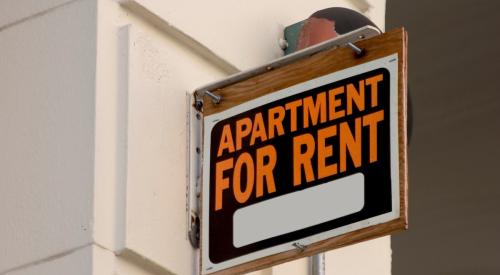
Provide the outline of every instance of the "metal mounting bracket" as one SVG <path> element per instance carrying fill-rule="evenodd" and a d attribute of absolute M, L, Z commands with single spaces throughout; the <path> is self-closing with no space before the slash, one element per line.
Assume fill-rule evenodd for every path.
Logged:
<path fill-rule="evenodd" d="M 186 199 L 187 235 L 193 248 L 199 248 L 200 238 L 200 206 L 201 180 L 202 176 L 201 172 L 202 166 L 202 156 L 201 152 L 202 144 L 202 131 L 203 119 L 201 110 L 203 102 L 197 98 L 191 93 L 187 93 L 186 99 L 187 111 L 186 125 L 187 139 L 187 159 L 186 184 Z"/>
<path fill-rule="evenodd" d="M 213 95 L 218 96 L 209 91 L 215 91 L 235 83 L 242 81 L 271 70 L 279 68 L 296 61 L 313 55 L 319 52 L 334 48 L 346 46 L 351 48 L 357 53 L 363 51 L 354 45 L 356 42 L 376 36 L 380 34 L 380 31 L 376 28 L 372 26 L 364 26 L 364 27 L 354 30 L 318 44 L 292 53 L 265 64 L 249 70 L 237 73 L 219 81 L 206 85 L 195 90 L 196 98 L 202 101 L 204 96 L 208 96 L 216 103 L 220 102 L 224 98 L 214 98 Z"/>

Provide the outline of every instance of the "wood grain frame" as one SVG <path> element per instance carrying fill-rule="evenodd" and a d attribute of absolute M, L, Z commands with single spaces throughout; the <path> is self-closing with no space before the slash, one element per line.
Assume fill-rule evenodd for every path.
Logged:
<path fill-rule="evenodd" d="M 407 44 L 407 34 L 404 28 L 399 28 L 378 36 L 358 42 L 356 45 L 364 50 L 363 56 L 358 56 L 349 48 L 340 48 L 327 50 L 304 58 L 291 64 L 272 70 L 231 85 L 222 88 L 212 92 L 222 97 L 222 101 L 218 104 L 213 104 L 210 100 L 205 100 L 203 108 L 203 115 L 209 115 L 217 113 L 250 100 L 291 86 L 318 77 L 396 53 L 398 54 L 398 98 L 399 170 L 400 194 L 400 217 L 391 221 L 361 229 L 315 243 L 308 246 L 303 250 L 292 250 L 262 258 L 213 273 L 211 274 L 239 274 L 253 271 L 333 249 L 391 234 L 408 228 L 408 209 L 407 156 Z"/>

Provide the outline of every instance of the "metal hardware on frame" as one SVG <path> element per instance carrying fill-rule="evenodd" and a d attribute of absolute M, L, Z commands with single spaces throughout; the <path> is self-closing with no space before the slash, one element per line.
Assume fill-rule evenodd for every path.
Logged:
<path fill-rule="evenodd" d="M 213 93 L 209 91 L 205 91 L 205 93 L 204 94 L 209 97 L 210 97 L 213 103 L 216 104 L 220 103 L 220 102 L 222 98 L 222 97 Z"/>
<path fill-rule="evenodd" d="M 345 44 L 347 45 L 346 46 L 352 49 L 358 56 L 363 54 L 363 50 L 352 43 L 350 42 Z"/>
<path fill-rule="evenodd" d="M 376 28 L 372 26 L 364 26 L 364 27 L 354 30 L 318 44 L 295 52 L 277 59 L 271 62 L 243 72 L 237 73 L 219 81 L 206 85 L 195 90 L 195 96 L 200 99 L 206 94 L 213 100 L 217 99 L 206 93 L 208 91 L 213 91 L 250 78 L 270 70 L 279 68 L 296 61 L 310 56 L 322 51 L 347 45 L 349 43 L 354 43 L 364 39 L 368 39 L 380 34 L 380 31 Z M 217 97 L 214 93 L 208 92 L 209 93 Z"/>
<path fill-rule="evenodd" d="M 202 146 L 202 128 L 203 120 L 202 113 L 203 101 L 194 94 L 187 93 L 187 126 L 187 172 L 186 179 L 187 183 L 186 192 L 187 235 L 193 248 L 199 248 L 200 242 L 200 212 L 201 186 L 201 180 L 202 154 L 201 150 Z M 193 104 L 194 101 L 194 108 L 192 108 Z"/>
<path fill-rule="evenodd" d="M 301 252 L 305 250 L 307 247 L 307 246 L 302 244 L 298 242 L 294 242 L 292 245 Z"/>

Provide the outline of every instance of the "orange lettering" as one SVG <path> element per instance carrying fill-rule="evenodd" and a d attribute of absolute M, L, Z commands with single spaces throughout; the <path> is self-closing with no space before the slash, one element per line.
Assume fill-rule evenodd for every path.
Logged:
<path fill-rule="evenodd" d="M 346 172 L 347 152 L 348 151 L 352 160 L 354 165 L 356 168 L 361 166 L 361 140 L 362 135 L 361 128 L 361 118 L 357 117 L 354 122 L 354 129 L 355 137 L 353 137 L 352 133 L 349 126 L 347 122 L 340 123 L 340 172 Z"/>
<path fill-rule="evenodd" d="M 365 110 L 365 88 L 364 81 L 362 80 L 360 81 L 359 82 L 359 91 L 355 88 L 354 84 L 348 84 L 347 87 L 347 114 L 349 115 L 353 113 L 353 102 L 355 103 L 358 110 L 361 111 Z"/>
<path fill-rule="evenodd" d="M 256 139 L 259 138 L 262 142 L 267 140 L 266 132 L 264 123 L 262 115 L 260 112 L 255 115 L 254 121 L 252 134 L 250 140 L 250 145 L 254 145 Z"/>
<path fill-rule="evenodd" d="M 326 122 L 327 115 L 326 102 L 326 92 L 321 93 L 317 94 L 316 101 L 315 103 L 312 96 L 304 97 L 303 104 L 303 127 L 305 128 L 309 127 L 309 120 L 311 120 L 313 126 L 318 124 L 318 118 L 322 124 L 323 123 Z"/>
<path fill-rule="evenodd" d="M 370 147 L 369 154 L 370 163 L 376 162 L 378 158 L 377 151 L 377 143 L 378 145 L 377 138 L 378 134 L 377 129 L 377 123 L 383 120 L 384 118 L 384 112 L 385 111 L 382 110 L 366 115 L 363 118 L 363 126 L 369 126 L 369 135 L 370 139 L 369 143 Z"/>
<path fill-rule="evenodd" d="M 274 137 L 274 129 L 276 129 L 277 135 L 282 136 L 280 135 L 284 135 L 285 131 L 284 133 L 283 121 L 285 117 L 285 111 L 283 107 L 281 106 L 276 106 L 276 107 L 269 109 L 268 118 L 268 138 L 270 139 Z"/>
<path fill-rule="evenodd" d="M 293 132 L 297 130 L 297 108 L 302 105 L 302 100 L 300 99 L 285 104 L 285 108 L 288 110 L 290 110 L 290 131 Z"/>
<path fill-rule="evenodd" d="M 271 145 L 267 145 L 267 146 L 257 149 L 256 153 L 257 157 L 256 162 L 256 197 L 260 197 L 263 196 L 264 190 L 264 178 L 266 178 L 267 193 L 272 193 L 276 191 L 275 182 L 273 172 L 276 162 L 277 158 L 276 153 L 277 155 L 276 149 Z M 264 159 L 268 157 L 268 162 L 264 165 Z"/>
<path fill-rule="evenodd" d="M 294 182 L 294 186 L 299 186 L 302 182 L 302 166 L 304 169 L 305 176 L 308 183 L 314 180 L 314 176 L 311 159 L 312 159 L 315 149 L 315 142 L 313 136 L 310 134 L 302 134 L 304 135 L 297 136 L 293 138 L 293 156 Z M 302 152 L 303 144 L 306 148 L 306 152 Z"/>
<path fill-rule="evenodd" d="M 221 139 L 218 150 L 217 157 L 220 157 L 223 153 L 224 149 L 227 149 L 229 153 L 235 152 L 234 151 L 234 144 L 231 132 L 230 126 L 228 124 L 224 125 L 223 130 L 221 135 Z"/>
<path fill-rule="evenodd" d="M 243 138 L 249 135 L 252 129 L 252 122 L 250 118 L 242 118 L 236 122 L 236 150 L 240 150 L 242 147 L 242 142 Z"/>
<path fill-rule="evenodd" d="M 371 86 L 371 107 L 375 107 L 378 106 L 378 82 L 382 81 L 383 80 L 383 76 L 384 75 L 380 74 L 379 75 L 369 78 L 366 79 L 366 84 Z"/>
<path fill-rule="evenodd" d="M 340 118 L 345 116 L 345 112 L 344 110 L 336 111 L 336 108 L 340 106 L 342 104 L 341 99 L 336 99 L 336 95 L 337 96 L 341 94 L 344 93 L 344 87 L 339 87 L 333 89 L 329 91 L 329 120 L 332 120 Z"/>
<path fill-rule="evenodd" d="M 318 150 L 318 179 L 320 179 L 333 175 L 337 173 L 337 164 L 326 165 L 326 158 L 333 155 L 333 145 L 326 145 L 326 139 L 335 136 L 337 133 L 337 125 L 334 125 L 318 130 Z"/>
<path fill-rule="evenodd" d="M 233 166 L 233 158 L 232 158 L 222 161 L 216 163 L 215 188 L 216 189 L 215 200 L 215 211 L 222 209 L 223 206 L 222 201 L 223 201 L 222 196 L 223 190 L 229 188 L 229 179 L 224 177 L 223 175 L 224 171 L 225 171 L 232 168 Z"/>
<path fill-rule="evenodd" d="M 233 188 L 235 199 L 240 203 L 245 203 L 249 198 L 253 190 L 254 184 L 254 173 L 255 173 L 253 160 L 250 154 L 244 151 L 238 158 L 235 165 L 233 179 Z M 246 167 L 246 186 L 244 191 L 242 191 L 241 180 L 241 171 L 244 164 Z"/>

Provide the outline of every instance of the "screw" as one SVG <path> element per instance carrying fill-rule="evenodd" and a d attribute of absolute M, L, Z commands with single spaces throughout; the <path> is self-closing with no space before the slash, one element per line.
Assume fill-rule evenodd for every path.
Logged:
<path fill-rule="evenodd" d="M 299 243 L 300 242 L 296 242 L 292 244 L 293 246 L 302 252 L 302 251 L 306 249 L 307 246 L 304 245 Z"/>
<path fill-rule="evenodd" d="M 283 50 L 286 50 L 287 49 L 289 45 L 287 40 L 283 38 L 279 38 L 278 45 L 279 43 L 279 47 Z"/>
<path fill-rule="evenodd" d="M 205 91 L 205 95 L 206 95 L 211 98 L 212 102 L 215 104 L 221 103 L 220 102 L 222 98 L 221 97 L 221 96 L 215 94 L 209 91 Z"/>

